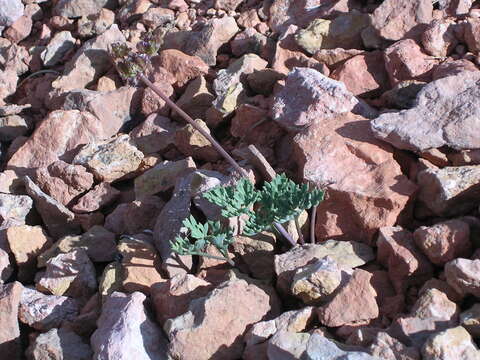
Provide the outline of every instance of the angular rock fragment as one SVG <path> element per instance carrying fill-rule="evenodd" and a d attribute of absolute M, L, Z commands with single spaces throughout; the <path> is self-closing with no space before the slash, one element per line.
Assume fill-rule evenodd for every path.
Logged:
<path fill-rule="evenodd" d="M 72 210 L 77 213 L 90 213 L 100 209 L 111 204 L 120 196 L 121 192 L 112 186 L 107 182 L 101 182 L 88 192 L 77 200 L 76 204 L 72 206 Z"/>
<path fill-rule="evenodd" d="M 75 44 L 75 39 L 69 31 L 60 31 L 53 36 L 49 43 L 40 55 L 41 58 L 44 65 L 50 67 L 58 64 L 63 58 L 66 54 L 74 48 Z"/>
<path fill-rule="evenodd" d="M 463 295 L 470 294 L 480 298 L 480 277 L 478 276 L 480 269 L 480 260 L 471 260 L 462 258 L 458 258 L 451 261 L 445 265 L 445 276 L 448 283 L 451 286 L 459 293 Z"/>
<path fill-rule="evenodd" d="M 166 149 L 169 145 L 174 143 L 174 134 L 177 129 L 177 125 L 168 118 L 157 114 L 150 114 L 144 122 L 135 128 L 130 132 L 130 136 L 137 148 L 145 154 L 151 154 Z M 184 111 L 186 109 L 177 102 L 177 103 Z"/>
<path fill-rule="evenodd" d="M 0 230 L 5 229 L 12 226 L 19 226 L 25 224 L 25 219 L 28 214 L 32 208 L 33 204 L 32 200 L 29 196 L 8 194 L 0 193 Z M 2 181 L 1 177 L 0 181 Z"/>
<path fill-rule="evenodd" d="M 475 360 L 480 358 L 480 351 L 469 334 L 463 327 L 459 326 L 445 330 L 431 336 L 422 347 L 423 360 L 450 359 L 454 359 L 459 357 L 468 360 Z"/>
<path fill-rule="evenodd" d="M 480 303 L 476 303 L 475 305 L 460 314 L 460 322 L 461 326 L 465 328 L 469 332 L 472 337 L 476 338 L 480 337 Z"/>
<path fill-rule="evenodd" d="M 0 285 L 0 322 L 3 326 L 0 326 L 0 350 L 3 356 L 9 359 L 20 359 L 21 350 L 20 337 L 20 333 L 18 317 L 18 310 L 23 288 L 22 284 L 18 282 L 13 282 L 5 285 Z"/>

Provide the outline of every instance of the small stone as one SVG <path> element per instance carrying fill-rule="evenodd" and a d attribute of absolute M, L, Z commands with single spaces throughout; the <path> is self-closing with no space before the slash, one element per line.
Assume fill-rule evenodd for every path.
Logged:
<path fill-rule="evenodd" d="M 79 311 L 79 305 L 75 300 L 64 296 L 46 295 L 36 290 L 28 288 L 24 288 L 20 301 L 19 314 L 19 320 L 23 323 L 39 331 L 46 331 L 56 327 L 60 327 L 63 321 L 73 320 L 77 315 Z"/>
<path fill-rule="evenodd" d="M 452 260 L 459 257 L 466 257 L 471 253 L 470 233 L 470 229 L 467 223 L 459 220 L 449 220 L 430 227 L 423 226 L 417 229 L 413 234 L 416 245 L 424 252 L 431 262 L 437 265 L 443 265 Z"/>
<path fill-rule="evenodd" d="M 267 96 L 271 95 L 273 91 L 275 83 L 285 78 L 285 75 L 279 72 L 272 69 L 267 68 L 259 71 L 255 71 L 247 76 L 247 81 L 250 88 L 258 94 L 261 94 Z"/>
<path fill-rule="evenodd" d="M 21 359 L 21 352 L 20 333 L 18 317 L 18 311 L 23 287 L 21 283 L 17 282 L 13 282 L 5 285 L 0 285 L 0 322 L 2 325 L 0 328 L 0 346 L 2 353 L 2 357 L 14 360 Z"/>
<path fill-rule="evenodd" d="M 211 162 L 215 162 L 219 160 L 221 156 L 208 139 L 207 139 L 197 130 L 190 124 L 187 124 L 186 126 L 176 132 L 175 137 L 175 145 L 181 153 L 188 157 L 192 157 L 195 159 Z M 202 128 L 205 132 L 210 133 L 210 129 L 205 122 L 199 119 L 194 120 L 198 126 Z"/>
<path fill-rule="evenodd" d="M 121 192 L 113 187 L 107 182 L 102 182 L 94 187 L 94 188 L 78 199 L 77 203 L 72 207 L 72 210 L 77 213 L 87 213 L 95 211 L 100 209 L 110 204 L 116 200 L 120 196 Z"/>
<path fill-rule="evenodd" d="M 473 260 L 458 258 L 451 261 L 445 265 L 445 274 L 448 284 L 454 288 L 459 293 L 463 295 L 470 294 L 480 298 L 480 279 L 478 275 L 480 272 L 480 260 Z"/>
<path fill-rule="evenodd" d="M 472 337 L 476 338 L 480 338 L 480 303 L 475 303 L 472 307 L 465 311 L 460 314 L 460 325 L 468 331 Z"/>
<path fill-rule="evenodd" d="M 149 195 L 153 195 L 157 193 L 165 191 L 173 187 L 179 176 L 191 170 L 196 168 L 195 163 L 191 157 L 188 157 L 184 159 L 176 161 L 164 161 L 152 168 L 148 170 L 136 178 L 134 183 L 135 195 L 136 199 L 140 199 Z"/>
<path fill-rule="evenodd" d="M 80 248 L 76 248 L 69 252 L 64 254 L 60 254 L 46 262 L 46 272 L 41 276 L 36 285 L 37 289 L 51 294 L 61 296 L 63 295 L 75 298 L 82 302 L 88 300 L 95 292 L 97 288 L 95 269 L 85 250 Z"/>
<path fill-rule="evenodd" d="M 173 21 L 175 17 L 175 12 L 169 9 L 158 7 L 150 7 L 146 12 L 142 14 L 141 22 L 150 28 L 155 29 Z"/>
<path fill-rule="evenodd" d="M 5 230 L 5 238 L 7 242 L 9 250 L 13 253 L 17 265 L 19 270 L 18 277 L 20 281 L 28 283 L 32 281 L 36 272 L 37 262 L 37 256 L 49 248 L 53 243 L 43 230 L 41 226 L 35 226 L 23 225 L 21 226 L 12 226 Z"/>
<path fill-rule="evenodd" d="M 175 132 L 177 129 L 177 125 L 168 118 L 157 114 L 151 114 L 146 119 L 146 120 L 136 127 L 130 132 L 130 137 L 137 148 L 145 154 L 152 154 L 166 149 L 169 145 L 174 143 Z"/>
<path fill-rule="evenodd" d="M 194 119 L 202 119 L 206 117 L 206 112 L 211 105 L 215 98 L 208 89 L 207 82 L 203 76 L 199 76 L 189 82 L 181 96 L 175 104 L 179 107 Z M 182 117 L 175 112 L 171 115 L 175 119 L 179 119 Z"/>
<path fill-rule="evenodd" d="M 436 289 L 428 289 L 422 293 L 415 303 L 411 311 L 411 315 L 420 319 L 437 318 L 441 317 L 443 319 L 458 319 L 459 310 L 458 305 L 447 298 L 446 294 Z"/>
<path fill-rule="evenodd" d="M 107 4 L 108 0 L 61 0 L 56 3 L 54 9 L 54 13 L 61 16 L 73 18 L 95 14 L 99 12 L 103 6 Z"/>
<path fill-rule="evenodd" d="M 145 295 L 139 292 L 135 292 L 127 295 L 119 292 L 115 292 L 107 298 L 103 306 L 101 315 L 97 322 L 98 326 L 91 338 L 91 344 L 94 351 L 93 359 L 111 359 L 124 360 L 131 359 L 133 353 L 138 360 L 167 359 L 166 350 L 167 342 L 160 328 L 148 317 L 147 312 L 143 304 L 146 299 Z"/>
<path fill-rule="evenodd" d="M 374 341 L 369 347 L 369 352 L 371 355 L 384 360 L 420 360 L 420 353 L 418 349 L 414 347 L 408 347 L 396 339 L 392 337 L 385 332 L 379 332 L 375 337 Z"/>
<path fill-rule="evenodd" d="M 24 116 L 18 115 L 9 115 L 5 117 L 0 117 L 0 141 L 4 141 L 6 142 L 11 141 L 21 136 L 26 135 L 30 128 L 29 120 Z"/>
<path fill-rule="evenodd" d="M 451 54 L 459 42 L 455 36 L 455 22 L 450 19 L 436 19 L 431 22 L 426 30 L 422 35 L 422 46 L 429 55 L 440 57 L 445 57 Z"/>
<path fill-rule="evenodd" d="M 41 59 L 44 65 L 48 67 L 54 66 L 61 62 L 66 54 L 70 52 L 75 46 L 75 39 L 69 31 L 60 31 L 54 35 L 44 50 L 40 54 Z"/>
<path fill-rule="evenodd" d="M 77 32 L 80 37 L 88 38 L 89 37 L 97 36 L 104 32 L 114 23 L 115 17 L 115 13 L 108 9 L 102 8 L 99 12 L 88 16 L 84 16 L 79 19 L 77 23 Z"/>
<path fill-rule="evenodd" d="M 232 53 L 235 57 L 240 57 L 245 54 L 252 53 L 256 54 L 266 60 L 272 60 L 275 50 L 276 43 L 270 38 L 260 33 L 252 27 L 249 27 L 242 32 L 237 34 L 234 39 L 230 41 L 230 45 Z"/>
<path fill-rule="evenodd" d="M 456 292 L 446 281 L 435 278 L 431 278 L 430 280 L 426 281 L 422 287 L 419 291 L 420 296 L 426 291 L 430 289 L 436 289 L 442 292 L 452 301 L 457 303 L 462 300 L 463 296 Z"/>
<path fill-rule="evenodd" d="M 440 332 L 430 337 L 422 347 L 423 360 L 452 359 L 458 359 L 459 357 L 466 360 L 476 360 L 480 358 L 480 351 L 473 341 L 469 333 L 462 326 L 458 326 Z"/>
<path fill-rule="evenodd" d="M 125 134 L 106 141 L 92 143 L 83 147 L 75 157 L 74 164 L 80 164 L 85 166 L 92 172 L 99 181 L 111 182 L 120 179 L 125 176 L 134 171 L 138 168 L 144 156 L 142 152 L 137 149 L 129 136 Z"/>
<path fill-rule="evenodd" d="M 168 116 L 170 113 L 170 108 L 165 101 L 161 98 L 149 87 L 144 89 L 141 104 L 141 111 L 143 115 L 148 116 L 154 114 L 154 113 L 163 116 Z M 168 83 L 162 81 L 158 81 L 153 83 L 153 85 L 160 89 L 161 92 L 165 94 L 170 100 L 175 101 L 174 88 Z"/>
<path fill-rule="evenodd" d="M 12 226 L 17 226 L 24 225 L 27 216 L 31 210 L 33 205 L 33 201 L 29 196 L 23 195 L 17 195 L 0 193 L 0 230 L 8 228 Z"/>
<path fill-rule="evenodd" d="M 46 359 L 58 359 L 81 360 L 87 360 L 92 359 L 92 351 L 89 345 L 83 341 L 81 337 L 72 331 L 64 328 L 57 329 L 55 328 L 45 333 L 39 334 L 27 349 L 26 354 L 29 359 L 41 360 Z"/>
<path fill-rule="evenodd" d="M 338 65 L 344 61 L 349 59 L 355 56 L 364 54 L 365 51 L 354 49 L 349 49 L 338 48 L 334 49 L 322 49 L 316 52 L 313 56 L 313 58 L 320 62 L 330 67 L 334 67 Z"/>
<path fill-rule="evenodd" d="M 99 294 L 102 298 L 104 301 L 106 297 L 112 294 L 117 291 L 122 291 L 122 277 L 121 264 L 116 261 L 108 264 L 104 269 L 102 275 L 99 280 Z"/>

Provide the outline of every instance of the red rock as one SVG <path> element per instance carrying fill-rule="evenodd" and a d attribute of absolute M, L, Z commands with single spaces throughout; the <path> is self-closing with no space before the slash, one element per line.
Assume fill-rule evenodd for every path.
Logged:
<path fill-rule="evenodd" d="M 172 319 L 187 312 L 191 302 L 196 299 L 206 296 L 211 291 L 213 286 L 209 283 L 190 274 L 178 274 L 165 282 L 154 284 L 151 289 L 152 298 L 154 305 L 157 320 L 162 326 L 168 319 Z"/>
<path fill-rule="evenodd" d="M 415 80 L 430 82 L 432 78 L 432 69 L 440 62 L 436 59 L 434 59 L 422 52 L 420 47 L 411 39 L 407 39 L 398 41 L 385 50 L 385 66 L 390 79 L 391 85 L 394 86 L 400 81 L 416 79 Z"/>
<path fill-rule="evenodd" d="M 22 175 L 30 172 L 34 169 L 40 167 L 46 167 L 60 158 L 68 163 L 72 158 L 71 151 L 95 139 L 103 138 L 105 135 L 101 124 L 96 117 L 87 112 L 81 112 L 76 110 L 64 111 L 60 110 L 51 112 L 38 126 L 30 137 L 11 158 L 7 164 L 7 169 L 13 170 L 18 174 Z"/>
<path fill-rule="evenodd" d="M 375 51 L 355 56 L 347 60 L 333 71 L 330 77 L 345 84 L 348 90 L 356 96 L 365 97 L 376 97 L 383 93 L 389 86 L 388 76 L 385 70 L 383 54 L 381 51 Z"/>
<path fill-rule="evenodd" d="M 242 27 L 247 28 L 254 28 L 259 25 L 265 23 L 262 23 L 258 15 L 257 10 L 258 9 L 248 9 L 250 10 L 243 11 L 240 13 L 238 18 L 237 19 L 237 24 Z"/>
<path fill-rule="evenodd" d="M 459 220 L 449 220 L 449 221 L 438 223 L 430 227 L 423 226 L 417 229 L 413 234 L 416 245 L 421 249 L 431 262 L 437 265 L 443 265 L 452 260 L 458 257 L 468 257 L 471 251 L 470 234 L 470 229 L 468 224 Z"/>
<path fill-rule="evenodd" d="M 0 349 L 2 356 L 12 360 L 19 360 L 21 357 L 20 333 L 18 317 L 18 310 L 23 287 L 21 283 L 17 282 L 13 282 L 5 285 L 0 285 L 0 322 L 2 325 L 0 328 Z"/>
<path fill-rule="evenodd" d="M 98 210 L 103 207 L 113 202 L 120 195 L 120 191 L 119 191 L 106 182 L 102 182 L 96 186 L 90 191 L 81 197 L 77 202 L 72 208 L 72 210 L 79 213 L 92 212 Z"/>
<path fill-rule="evenodd" d="M 451 261 L 445 265 L 445 276 L 448 284 L 454 288 L 459 293 L 463 295 L 470 294 L 480 298 L 480 278 L 478 275 L 480 272 L 480 260 L 471 260 L 462 258 L 458 258 L 452 261 Z"/>
<path fill-rule="evenodd" d="M 317 311 L 320 321 L 324 326 L 335 327 L 354 322 L 358 322 L 376 318 L 379 314 L 379 310 L 375 299 L 377 295 L 370 283 L 372 275 L 364 270 L 358 269 L 353 272 L 352 276 L 344 286 L 336 293 L 331 301 L 326 305 L 319 307 Z M 351 301 L 356 298 L 362 298 L 361 302 Z"/>
<path fill-rule="evenodd" d="M 385 315 L 393 319 L 397 314 L 402 312 L 405 305 L 403 295 L 396 295 L 396 292 L 391 282 L 390 277 L 387 271 L 381 270 L 377 270 L 372 272 L 371 284 L 375 290 L 377 294 L 376 300 L 379 307 L 380 315 Z"/>
<path fill-rule="evenodd" d="M 411 285 L 421 284 L 432 276 L 433 268 L 429 262 L 414 245 L 413 235 L 409 231 L 398 227 L 388 227 L 380 228 L 377 243 L 378 250 L 377 257 L 377 261 L 388 269 L 389 276 L 395 289 L 398 294 L 403 294 L 407 287 Z"/>
<path fill-rule="evenodd" d="M 208 65 L 198 56 L 190 56 L 181 51 L 173 49 L 168 49 L 160 52 L 159 55 L 152 59 L 154 66 L 159 66 L 164 68 L 174 76 L 176 80 L 174 84 L 177 87 L 182 87 L 188 83 L 191 80 L 199 76 L 207 74 L 209 69 Z"/>
<path fill-rule="evenodd" d="M 157 113 L 161 116 L 168 116 L 170 112 L 170 108 L 163 99 L 160 98 L 151 88 L 147 87 L 144 91 L 141 104 L 141 110 L 143 115 L 147 116 L 153 113 Z M 172 86 L 168 83 L 162 81 L 158 82 L 154 82 L 154 85 L 160 89 L 163 93 L 173 101 L 174 99 L 174 90 Z"/>
<path fill-rule="evenodd" d="M 347 113 L 347 114 L 322 120 L 294 137 L 294 155 L 303 179 L 314 183 L 321 187 L 327 186 L 328 198 L 319 204 L 317 212 L 316 234 L 317 240 L 331 238 L 360 241 L 371 243 L 379 227 L 395 225 L 409 200 L 417 187 L 403 175 L 398 164 L 394 159 L 392 148 L 374 138 L 368 121 L 363 117 Z M 347 220 L 343 214 L 347 213 L 354 217 L 356 221 Z"/>
<path fill-rule="evenodd" d="M 83 166 L 77 165 L 72 165 L 60 160 L 58 160 L 45 167 L 43 167 L 36 170 L 35 175 L 36 182 L 43 191 L 62 204 L 66 205 L 70 203 L 70 201 L 82 193 L 87 191 L 93 186 L 93 175 L 86 170 Z"/>
<path fill-rule="evenodd" d="M 431 22 L 426 30 L 422 35 L 422 44 L 427 54 L 439 57 L 445 57 L 451 54 L 459 42 L 455 36 L 455 22 L 451 19 L 441 19 L 439 20 L 435 20 Z"/>

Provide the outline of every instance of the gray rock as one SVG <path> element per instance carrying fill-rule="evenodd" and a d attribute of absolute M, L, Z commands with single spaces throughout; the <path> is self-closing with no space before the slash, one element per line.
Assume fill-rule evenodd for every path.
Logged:
<path fill-rule="evenodd" d="M 469 333 L 461 326 L 457 326 L 440 332 L 433 335 L 426 341 L 422 348 L 423 360 L 459 359 L 466 360 L 476 360 L 480 359 L 480 351 L 472 339 Z"/>
<path fill-rule="evenodd" d="M 478 275 L 480 272 L 480 259 L 473 260 L 461 258 L 453 260 L 445 265 L 445 276 L 448 284 L 454 288 L 458 293 L 463 295 L 470 294 L 480 298 L 480 278 Z"/>
<path fill-rule="evenodd" d="M 106 360 L 110 359 L 123 360 L 129 360 L 133 357 L 138 360 L 160 360 L 167 359 L 166 350 L 167 342 L 160 329 L 148 316 L 145 308 L 143 304 L 146 299 L 145 295 L 139 292 L 135 292 L 127 295 L 119 292 L 115 292 L 107 298 L 103 306 L 101 315 L 97 322 L 98 327 L 91 337 L 91 343 L 94 354 L 92 360 Z"/>
<path fill-rule="evenodd" d="M 7 27 L 11 25 L 24 14 L 24 6 L 21 0 L 0 0 L 0 28 Z"/>
<path fill-rule="evenodd" d="M 463 72 L 459 74 L 439 79 L 428 84 L 418 93 L 414 107 L 405 111 L 382 114 L 371 122 L 371 126 L 376 137 L 385 141 L 400 149 L 415 151 L 420 151 L 447 146 L 459 150 L 480 148 L 480 140 L 475 134 L 477 129 L 480 125 L 480 86 L 480 73 L 474 72 Z"/>
<path fill-rule="evenodd" d="M 20 195 L 6 194 L 0 193 L 0 230 L 5 229 L 12 226 L 24 225 L 26 217 L 32 208 L 33 204 L 32 199 L 28 196 L 24 195 Z"/>
<path fill-rule="evenodd" d="M 101 8 L 107 4 L 108 0 L 59 0 L 56 4 L 53 10 L 56 15 L 67 17 L 75 18 L 83 16 L 93 15 L 98 13 L 101 9 Z"/>
<path fill-rule="evenodd" d="M 57 65 L 68 52 L 74 48 L 75 44 L 75 39 L 69 31 L 60 31 L 54 35 L 44 50 L 41 52 L 40 57 L 42 59 L 44 66 L 52 66 Z"/>

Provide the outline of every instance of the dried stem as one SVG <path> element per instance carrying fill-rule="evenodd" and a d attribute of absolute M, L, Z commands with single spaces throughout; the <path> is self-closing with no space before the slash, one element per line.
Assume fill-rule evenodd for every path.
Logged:
<path fill-rule="evenodd" d="M 310 221 L 310 242 L 313 244 L 315 244 L 316 240 L 315 235 L 315 226 L 317 209 L 317 205 L 314 205 L 312 208 L 311 212 Z"/>

